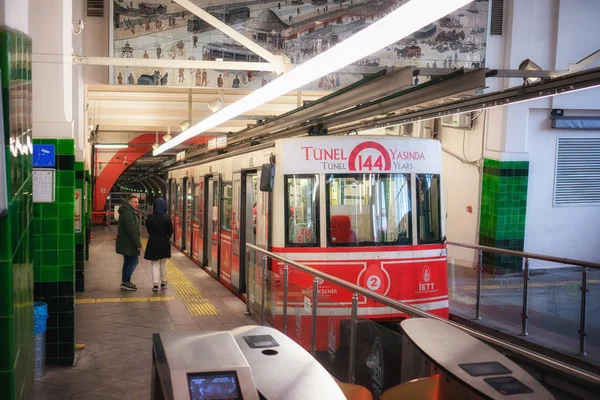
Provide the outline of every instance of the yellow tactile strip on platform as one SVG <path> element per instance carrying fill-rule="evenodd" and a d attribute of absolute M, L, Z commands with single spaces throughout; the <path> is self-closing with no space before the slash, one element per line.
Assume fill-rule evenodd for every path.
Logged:
<path fill-rule="evenodd" d="M 218 311 L 210 302 L 183 273 L 169 259 L 167 262 L 167 280 L 191 314 L 193 316 L 218 315 Z"/>
<path fill-rule="evenodd" d="M 162 296 L 164 297 L 131 297 L 109 298 L 81 298 L 75 300 L 75 304 L 90 304 L 113 303 L 118 303 L 125 302 L 123 303 L 134 302 L 148 302 L 171 301 L 177 299 L 174 297 Z"/>

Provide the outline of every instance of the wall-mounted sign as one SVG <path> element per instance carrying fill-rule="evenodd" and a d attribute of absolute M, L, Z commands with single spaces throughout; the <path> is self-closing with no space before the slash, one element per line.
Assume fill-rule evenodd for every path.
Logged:
<path fill-rule="evenodd" d="M 33 144 L 33 167 L 55 167 L 55 146 L 46 144 Z"/>
<path fill-rule="evenodd" d="M 75 233 L 81 233 L 82 231 L 82 218 L 81 214 L 82 206 L 82 189 L 75 189 Z"/>
<path fill-rule="evenodd" d="M 176 161 L 181 161 L 185 159 L 186 154 L 185 150 L 178 152 L 176 156 Z"/>
<path fill-rule="evenodd" d="M 55 198 L 55 169 L 47 169 L 37 168 L 33 170 L 33 203 L 53 203 Z"/>

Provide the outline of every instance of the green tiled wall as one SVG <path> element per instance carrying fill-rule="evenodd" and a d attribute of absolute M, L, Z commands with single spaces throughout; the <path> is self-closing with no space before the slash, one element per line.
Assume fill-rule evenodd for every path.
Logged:
<path fill-rule="evenodd" d="M 34 203 L 34 275 L 35 285 L 34 290 L 35 300 L 47 302 L 49 315 L 46 336 L 46 356 L 48 364 L 65 365 L 72 365 L 74 357 L 74 304 L 76 237 L 74 230 L 76 171 L 74 139 L 34 139 L 34 144 L 51 144 L 55 146 L 55 203 Z"/>
<path fill-rule="evenodd" d="M 485 159 L 482 187 L 482 198 L 480 220 L 480 230 L 479 241 L 481 245 L 519 251 L 523 251 L 525 226 L 529 163 L 525 161 L 500 161 Z M 522 269 L 522 259 L 518 257 L 484 253 L 484 268 L 495 273 L 503 273 Z"/>
<path fill-rule="evenodd" d="M 85 235 L 86 231 L 85 224 L 86 217 L 85 215 L 84 191 L 85 179 L 84 166 L 84 162 L 75 162 L 75 188 L 81 190 L 81 227 L 80 232 L 75 232 L 75 287 L 76 291 L 84 291 L 84 274 L 85 252 Z"/>
<path fill-rule="evenodd" d="M 4 127 L 4 135 L 6 163 L 4 172 L 7 178 L 8 210 L 5 215 L 0 215 L 0 399 L 30 399 L 33 395 L 33 287 L 32 242 L 32 159 L 28 144 L 32 140 L 31 91 L 31 39 L 20 33 L 8 31 L 0 31 L 0 63 Z"/>

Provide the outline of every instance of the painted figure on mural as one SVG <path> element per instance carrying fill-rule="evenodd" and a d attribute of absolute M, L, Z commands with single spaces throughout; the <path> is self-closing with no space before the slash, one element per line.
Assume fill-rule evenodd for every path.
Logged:
<path fill-rule="evenodd" d="M 143 58 L 145 59 L 149 59 L 149 54 L 148 56 L 147 51 L 144 51 Z"/>
<path fill-rule="evenodd" d="M 128 77 L 128 84 L 131 85 L 135 85 L 135 80 L 131 72 Z"/>
<path fill-rule="evenodd" d="M 193 48 L 197 48 L 198 38 L 195 34 L 192 38 L 193 42 Z"/>
<path fill-rule="evenodd" d="M 201 78 L 202 74 L 200 70 L 201 69 L 196 69 L 195 76 L 195 86 L 201 86 Z"/>
<path fill-rule="evenodd" d="M 118 74 L 117 81 L 118 79 L 118 83 L 119 85 L 123 84 L 123 77 L 120 71 Z"/>
<path fill-rule="evenodd" d="M 206 70 L 203 70 L 202 75 L 202 86 L 206 87 L 207 85 L 208 87 L 208 75 Z"/>
<path fill-rule="evenodd" d="M 239 76 L 236 76 L 233 81 L 232 84 L 232 88 L 239 88 L 240 82 L 239 78 L 237 77 Z"/>
<path fill-rule="evenodd" d="M 223 87 L 223 82 L 222 73 L 221 75 L 220 73 L 217 81 L 217 85 L 219 88 Z"/>
<path fill-rule="evenodd" d="M 185 69 L 183 68 L 179 68 L 178 74 L 179 80 L 180 83 L 185 81 L 185 79 L 184 75 Z"/>
<path fill-rule="evenodd" d="M 157 58 L 159 59 L 161 58 L 162 50 L 160 46 L 160 44 L 156 49 Z"/>

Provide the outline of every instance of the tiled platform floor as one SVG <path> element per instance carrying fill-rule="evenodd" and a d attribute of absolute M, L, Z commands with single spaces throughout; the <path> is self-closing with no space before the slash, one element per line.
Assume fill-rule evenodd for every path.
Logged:
<path fill-rule="evenodd" d="M 227 330 L 247 324 L 257 324 L 251 318 L 244 315 L 244 303 L 179 252 L 174 250 L 171 260 L 218 310 L 219 316 L 193 316 L 179 299 L 167 301 L 148 302 L 76 304 L 76 343 L 85 344 L 85 349 L 76 351 L 76 364 L 73 368 L 48 366 L 46 375 L 35 380 L 34 399 L 39 400 L 70 399 L 100 400 L 107 399 L 150 399 L 151 375 L 151 337 L 153 333 L 172 331 L 204 331 Z M 90 259 L 85 268 L 86 292 L 77 294 L 77 298 L 100 298 L 177 296 L 171 286 L 154 294 L 152 289 L 150 262 L 140 257 L 140 262 L 131 280 L 138 286 L 138 292 L 124 292 L 119 289 L 122 258 L 114 252 L 116 227 L 101 227 L 93 230 Z"/>

